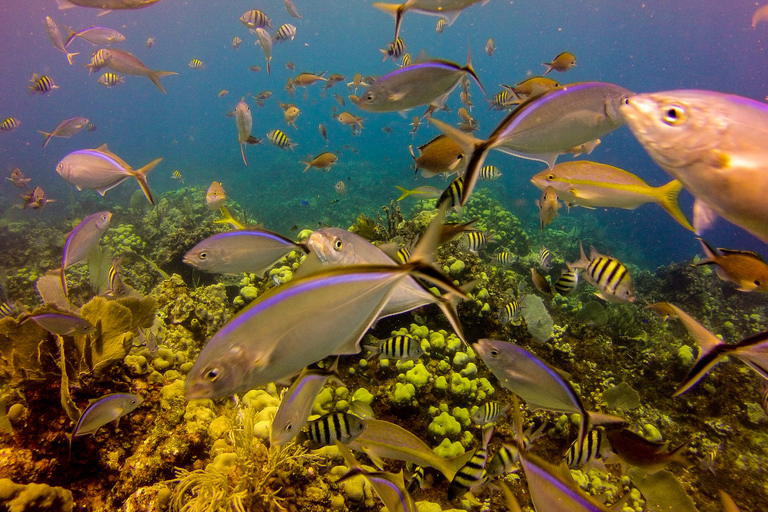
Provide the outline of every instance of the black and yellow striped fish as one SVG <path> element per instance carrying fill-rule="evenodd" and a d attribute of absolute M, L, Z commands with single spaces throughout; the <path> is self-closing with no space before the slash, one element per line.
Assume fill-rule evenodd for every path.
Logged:
<path fill-rule="evenodd" d="M 122 257 L 113 261 L 108 272 L 108 286 L 109 288 L 106 295 L 113 298 L 123 297 L 128 293 L 128 289 L 122 280 L 121 276 L 122 272 L 121 263 Z"/>
<path fill-rule="evenodd" d="M 402 38 L 398 37 L 394 42 L 389 43 L 385 49 L 380 49 L 380 51 L 384 56 L 383 61 L 386 61 L 390 56 L 394 59 L 398 59 L 405 54 L 406 49 L 406 45 Z"/>
<path fill-rule="evenodd" d="M 190 68 L 197 69 L 203 69 L 205 68 L 205 64 L 200 60 L 195 58 L 190 61 L 189 66 Z"/>
<path fill-rule="evenodd" d="M 256 9 L 245 12 L 240 18 L 240 20 L 251 32 L 255 32 L 255 28 L 272 28 L 271 21 L 264 12 Z"/>
<path fill-rule="evenodd" d="M 438 199 L 436 204 L 438 208 L 447 202 L 448 206 L 456 209 L 460 207 L 464 186 L 464 180 L 463 176 L 457 176 L 450 184 Z"/>
<path fill-rule="evenodd" d="M 592 461 L 603 458 L 610 453 L 610 445 L 607 441 L 602 430 L 591 430 L 580 447 L 578 440 L 574 441 L 570 447 L 566 455 L 566 459 L 567 465 L 571 468 L 579 467 Z"/>
<path fill-rule="evenodd" d="M 424 353 L 419 340 L 409 335 L 397 335 L 390 338 L 380 341 L 377 347 L 366 347 L 374 353 L 379 352 L 379 359 L 393 359 L 403 362 L 420 358 Z"/>
<path fill-rule="evenodd" d="M 85 65 L 89 70 L 89 74 L 93 72 L 97 71 L 106 66 L 108 62 L 111 58 L 111 54 L 105 49 L 99 49 L 92 54 L 91 61 L 89 64 Z"/>
<path fill-rule="evenodd" d="M 121 83 L 124 83 L 124 78 L 116 74 L 110 72 L 106 72 L 100 77 L 97 82 L 107 87 L 112 87 Z"/>
<path fill-rule="evenodd" d="M 292 149 L 297 144 L 290 140 L 288 136 L 279 129 L 271 130 L 267 135 L 268 140 L 274 145 L 282 149 Z"/>
<path fill-rule="evenodd" d="M 32 83 L 28 87 L 32 93 L 37 93 L 44 94 L 49 92 L 58 87 L 54 82 L 52 78 L 47 75 L 41 75 L 33 74 L 30 82 Z"/>
<path fill-rule="evenodd" d="M 499 450 L 487 465 L 487 474 L 489 478 L 494 478 L 502 474 L 513 471 L 519 462 L 519 453 L 517 447 L 513 445 L 503 444 Z"/>
<path fill-rule="evenodd" d="M 183 183 L 184 183 L 184 179 L 182 175 L 179 170 L 175 170 L 172 175 L 172 178 Z"/>
<path fill-rule="evenodd" d="M 3 302 L 1 303 L 0 304 L 0 318 L 4 318 L 11 315 L 15 313 L 16 310 L 15 305 L 4 302 Z"/>
<path fill-rule="evenodd" d="M 634 286 L 630 275 L 624 264 L 612 257 L 603 255 L 597 252 L 594 247 L 591 247 L 590 258 L 587 258 L 582 246 L 580 243 L 580 261 L 568 264 L 569 270 L 585 269 L 584 278 L 593 286 L 598 289 L 597 295 L 605 300 L 622 303 L 627 302 L 634 302 L 635 298 Z"/>
<path fill-rule="evenodd" d="M 403 57 L 401 63 L 401 67 L 405 67 L 409 66 L 412 62 L 412 58 L 410 54 L 411 53 L 406 53 Z"/>
<path fill-rule="evenodd" d="M 406 263 L 410 260 L 411 256 L 411 251 L 407 248 L 409 247 L 404 247 L 400 249 L 399 249 L 397 253 L 397 259 L 401 264 L 405 264 Z"/>
<path fill-rule="evenodd" d="M 500 416 L 505 416 L 510 406 L 510 405 L 503 406 L 497 402 L 494 401 L 488 402 L 479 407 L 472 416 L 472 420 L 475 424 L 483 426 L 495 423 Z"/>
<path fill-rule="evenodd" d="M 476 253 L 488 244 L 493 242 L 493 235 L 487 234 L 486 232 L 474 231 L 467 231 L 462 237 L 459 242 L 459 248 L 462 250 L 469 251 L 473 253 Z"/>
<path fill-rule="evenodd" d="M 0 123 L 0 130 L 5 131 L 10 131 L 15 129 L 20 126 L 21 122 L 18 118 L 12 117 L 8 117 Z"/>
<path fill-rule="evenodd" d="M 573 292 L 577 288 L 579 280 L 579 270 L 570 270 L 568 271 L 564 271 L 554 285 L 555 290 L 562 296 L 566 296 Z"/>
<path fill-rule="evenodd" d="M 489 109 L 493 108 L 497 110 L 502 110 L 507 108 L 514 103 L 515 99 L 510 91 L 505 89 L 496 94 L 492 99 L 487 100 L 489 103 Z"/>
<path fill-rule="evenodd" d="M 552 267 L 552 255 L 550 251 L 545 247 L 543 245 L 539 252 L 539 264 L 542 269 L 546 271 L 550 270 Z"/>
<path fill-rule="evenodd" d="M 503 176 L 501 172 L 496 166 L 490 165 L 482 167 L 479 175 L 479 179 L 487 180 L 492 181 L 497 179 Z"/>
<path fill-rule="evenodd" d="M 424 480 L 425 472 L 424 468 L 418 465 L 414 470 L 412 475 L 407 484 L 406 490 L 412 494 L 421 488 L 421 484 Z"/>
<path fill-rule="evenodd" d="M 517 259 L 514 255 L 508 251 L 503 250 L 493 255 L 493 257 L 495 262 L 501 265 L 509 265 L 513 263 Z"/>
<path fill-rule="evenodd" d="M 365 430 L 366 426 L 365 421 L 355 415 L 339 412 L 327 414 L 315 420 L 308 423 L 308 436 L 312 450 L 325 446 L 335 445 L 336 439 L 345 445 L 358 437 Z"/>
<path fill-rule="evenodd" d="M 487 479 L 487 474 L 485 468 L 488 456 L 488 451 L 486 447 L 482 447 L 477 449 L 473 455 L 469 460 L 455 475 L 448 489 L 448 498 L 452 501 L 466 494 L 472 487 L 484 483 Z"/>
<path fill-rule="evenodd" d="M 275 40 L 280 42 L 289 40 L 293 40 L 297 32 L 297 28 L 293 25 L 289 24 L 282 24 L 275 33 L 273 37 Z"/>
<path fill-rule="evenodd" d="M 511 323 L 514 325 L 519 325 L 522 312 L 520 308 L 519 304 L 516 300 L 512 300 L 512 301 L 504 305 L 499 312 L 499 322 L 505 325 Z"/>

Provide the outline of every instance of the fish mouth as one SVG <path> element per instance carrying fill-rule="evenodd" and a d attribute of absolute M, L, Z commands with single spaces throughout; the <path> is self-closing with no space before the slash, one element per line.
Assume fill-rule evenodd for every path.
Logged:
<path fill-rule="evenodd" d="M 326 254 L 324 250 L 324 245 L 321 240 L 314 239 L 312 235 L 305 241 L 306 245 L 317 257 L 321 263 L 325 264 L 329 264 L 329 259 Z"/>
<path fill-rule="evenodd" d="M 636 95 L 627 99 L 627 102 L 619 106 L 619 110 L 622 116 L 636 137 L 645 139 L 648 135 L 648 128 L 652 126 L 658 110 L 658 103 L 646 95 Z"/>

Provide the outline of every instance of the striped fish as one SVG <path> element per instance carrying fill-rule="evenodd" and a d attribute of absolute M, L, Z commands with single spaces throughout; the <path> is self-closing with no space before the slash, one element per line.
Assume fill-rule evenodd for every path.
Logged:
<path fill-rule="evenodd" d="M 568 271 L 563 271 L 559 279 L 555 282 L 554 287 L 557 292 L 562 296 L 566 296 L 573 292 L 577 288 L 579 280 L 579 270 L 570 270 Z"/>
<path fill-rule="evenodd" d="M 54 82 L 52 78 L 47 75 L 39 75 L 35 73 L 32 76 L 30 80 L 31 85 L 27 86 L 32 94 L 37 93 L 44 94 L 49 92 L 56 88 L 59 88 Z"/>
<path fill-rule="evenodd" d="M 472 417 L 473 422 L 478 425 L 483 426 L 493 424 L 495 424 L 496 420 L 501 416 L 505 416 L 510 407 L 510 405 L 503 406 L 497 402 L 493 401 L 484 404 L 476 410 Z"/>
<path fill-rule="evenodd" d="M 242 42 L 242 40 L 240 37 L 236 36 L 233 39 L 232 45 L 234 49 L 238 49 Z"/>
<path fill-rule="evenodd" d="M 552 256 L 550 252 L 547 248 L 542 246 L 539 252 L 539 262 L 540 268 L 546 271 L 550 270 L 552 267 Z"/>
<path fill-rule="evenodd" d="M 516 300 L 512 300 L 512 301 L 503 306 L 499 312 L 499 322 L 505 325 L 511 323 L 514 325 L 519 325 L 522 312 L 520 308 L 519 304 Z"/>
<path fill-rule="evenodd" d="M 412 62 L 412 58 L 410 54 L 411 53 L 405 53 L 407 54 L 403 55 L 401 63 L 401 67 L 405 67 L 409 66 Z"/>
<path fill-rule="evenodd" d="M 495 262 L 501 265 L 509 265 L 515 262 L 516 258 L 513 254 L 505 250 L 500 251 L 494 254 L 493 258 Z"/>
<path fill-rule="evenodd" d="M 473 487 L 483 484 L 487 479 L 487 474 L 485 468 L 488 457 L 488 452 L 487 447 L 481 447 L 476 450 L 474 454 L 470 459 L 455 475 L 448 489 L 448 497 L 451 501 L 463 496 Z"/>
<path fill-rule="evenodd" d="M 509 91 L 505 89 L 494 95 L 492 99 L 487 100 L 489 104 L 489 109 L 502 110 L 506 109 L 514 105 L 518 102 L 517 98 Z"/>
<path fill-rule="evenodd" d="M 344 444 L 346 444 L 352 441 L 362 434 L 366 427 L 366 423 L 361 419 L 356 416 L 345 413 L 330 413 L 308 423 L 308 436 L 310 443 L 311 449 L 316 449 L 321 447 L 334 445 L 337 440 Z"/>
<path fill-rule="evenodd" d="M 446 19 L 442 18 L 437 22 L 436 29 L 436 33 L 438 34 L 442 34 L 445 29 L 447 25 Z"/>
<path fill-rule="evenodd" d="M 485 247 L 489 243 L 494 243 L 493 235 L 487 234 L 487 232 L 473 231 L 465 232 L 459 243 L 459 248 L 465 251 L 469 251 L 476 254 L 481 249 Z"/>
<path fill-rule="evenodd" d="M 2 302 L 1 304 L 0 302 L 0 318 L 4 318 L 8 316 L 13 315 L 15 312 L 16 308 L 14 304 L 10 304 L 6 302 Z"/>
<path fill-rule="evenodd" d="M 256 9 L 248 11 L 241 16 L 240 20 L 252 33 L 256 34 L 256 28 L 272 28 L 271 21 L 264 12 Z"/>
<path fill-rule="evenodd" d="M 18 118 L 12 117 L 8 117 L 0 123 L 0 131 L 10 131 L 15 129 L 20 126 L 21 122 Z"/>
<path fill-rule="evenodd" d="M 398 261 L 402 264 L 404 264 L 408 262 L 411 256 L 411 252 L 408 247 L 403 247 L 398 250 L 397 255 L 397 261 Z"/>
<path fill-rule="evenodd" d="M 406 50 L 406 45 L 402 38 L 398 37 L 396 40 L 388 44 L 387 48 L 379 50 L 384 56 L 382 61 L 386 61 L 390 56 L 393 60 L 401 58 L 405 54 Z"/>
<path fill-rule="evenodd" d="M 377 346 L 366 346 L 366 348 L 372 351 L 372 355 L 379 354 L 379 359 L 394 359 L 402 362 L 406 361 L 419 359 L 424 353 L 418 340 L 409 335 L 398 335 L 387 339 L 381 340 Z"/>
<path fill-rule="evenodd" d="M 501 171 L 495 166 L 486 166 L 482 167 L 479 175 L 479 179 L 491 181 L 499 179 L 502 175 Z"/>
<path fill-rule="evenodd" d="M 86 128 L 86 131 L 92 132 L 96 130 L 97 128 L 98 127 L 94 124 L 95 123 L 89 122 Z"/>
<path fill-rule="evenodd" d="M 602 430 L 591 430 L 580 447 L 578 440 L 574 441 L 570 447 L 566 455 L 566 459 L 567 465 L 571 468 L 578 467 L 591 462 L 595 460 L 603 458 L 610 454 L 611 448 Z"/>
<path fill-rule="evenodd" d="M 408 480 L 406 488 L 407 491 L 412 494 L 421 488 L 421 485 L 424 479 L 425 471 L 423 467 L 417 466 L 414 470 L 412 475 L 410 479 Z"/>
<path fill-rule="evenodd" d="M 182 184 L 184 183 L 184 179 L 180 171 L 176 170 L 173 173 L 172 178 L 176 180 L 181 182 Z"/>
<path fill-rule="evenodd" d="M 106 87 L 112 87 L 122 83 L 124 83 L 124 77 L 118 75 L 110 72 L 106 72 L 98 79 L 98 83 Z"/>
<path fill-rule="evenodd" d="M 289 24 L 282 24 L 274 34 L 273 39 L 277 42 L 283 42 L 289 40 L 293 40 L 297 32 L 297 28 L 293 25 Z"/>
<path fill-rule="evenodd" d="M 205 65 L 201 60 L 197 59 L 192 59 L 189 64 L 189 67 L 195 69 L 204 69 Z"/>
<path fill-rule="evenodd" d="M 105 49 L 99 49 L 92 54 L 91 61 L 89 64 L 85 65 L 89 70 L 89 75 L 93 72 L 98 71 L 103 68 L 107 66 L 112 57 L 112 55 Z"/>
<path fill-rule="evenodd" d="M 567 265 L 570 270 L 585 269 L 584 278 L 592 285 L 598 289 L 597 296 L 605 300 L 619 303 L 634 302 L 635 298 L 634 286 L 630 275 L 627 269 L 621 262 L 614 258 L 600 254 L 591 246 L 590 258 L 587 257 L 580 242 L 580 260 Z"/>
<path fill-rule="evenodd" d="M 487 466 L 487 474 L 490 480 L 502 474 L 510 472 L 514 470 L 519 461 L 518 448 L 513 445 L 503 444 L 499 450 L 490 461 Z"/>
<path fill-rule="evenodd" d="M 119 258 L 113 261 L 108 272 L 108 284 L 109 288 L 105 295 L 112 298 L 123 297 L 129 292 L 128 287 L 123 282 L 121 277 L 122 271 L 121 265 L 122 257 Z"/>
<path fill-rule="evenodd" d="M 267 135 L 268 140 L 274 145 L 282 149 L 287 149 L 285 148 L 291 149 L 298 144 L 291 141 L 285 133 L 278 129 L 270 131 Z"/>

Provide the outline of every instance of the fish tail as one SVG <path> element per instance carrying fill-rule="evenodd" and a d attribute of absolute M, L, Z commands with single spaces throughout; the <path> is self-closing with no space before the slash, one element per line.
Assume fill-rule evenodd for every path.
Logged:
<path fill-rule="evenodd" d="M 379 49 L 381 53 L 382 51 L 383 57 L 382 62 L 386 61 L 390 56 L 390 54 L 388 50 L 384 49 Z"/>
<path fill-rule="evenodd" d="M 703 251 L 706 255 L 706 258 L 698 261 L 699 262 L 692 264 L 695 266 L 706 265 L 715 263 L 718 256 L 717 252 L 707 241 L 702 238 L 697 238 L 701 244 Z"/>
<path fill-rule="evenodd" d="M 53 134 L 38 130 L 38 132 L 44 135 L 44 139 L 42 145 L 42 147 L 46 147 L 51 138 L 52 135 Z"/>
<path fill-rule="evenodd" d="M 238 144 L 240 145 L 241 153 L 245 166 L 248 166 L 246 155 L 244 150 L 245 144 L 243 143 Z"/>
<path fill-rule="evenodd" d="M 307 172 L 311 167 L 311 160 L 304 160 L 306 161 L 301 161 L 299 162 L 306 165 L 306 167 L 303 171 L 303 172 Z"/>
<path fill-rule="evenodd" d="M 586 255 L 583 248 L 583 245 L 580 241 L 580 260 L 570 263 L 566 263 L 567 267 L 571 270 L 578 269 L 586 269 L 589 265 L 590 260 Z"/>
<path fill-rule="evenodd" d="M 57 5 L 59 10 L 63 10 L 73 8 L 77 6 L 67 0 L 56 0 Z"/>
<path fill-rule="evenodd" d="M 412 194 L 415 193 L 411 190 L 405 189 L 404 187 L 398 186 L 396 184 L 396 188 L 401 191 L 401 196 L 396 201 L 400 201 Z"/>
<path fill-rule="evenodd" d="M 541 64 L 547 67 L 547 68 L 545 72 L 544 72 L 542 76 L 545 76 L 554 69 L 551 63 L 545 63 L 547 62 Z"/>
<path fill-rule="evenodd" d="M 156 86 L 162 93 L 167 93 L 160 82 L 160 78 L 167 76 L 179 74 L 175 72 L 161 71 L 151 71 L 147 76 Z"/>
<path fill-rule="evenodd" d="M 471 50 L 468 46 L 468 57 L 467 62 L 463 69 L 471 75 L 474 80 L 480 88 L 484 95 L 484 96 L 488 96 L 478 77 L 472 65 L 471 58 Z"/>
<path fill-rule="evenodd" d="M 158 158 L 147 164 L 141 168 L 135 171 L 130 172 L 137 180 L 141 188 L 149 202 L 153 205 L 155 204 L 147 181 L 145 176 L 152 170 L 164 159 Z"/>
<path fill-rule="evenodd" d="M 671 182 L 656 189 L 658 204 L 663 208 L 680 224 L 690 231 L 694 231 L 693 227 L 682 212 L 678 201 L 679 195 L 683 188 L 682 183 L 677 180 L 672 180 Z"/>
<path fill-rule="evenodd" d="M 79 54 L 79 52 L 76 52 L 72 53 L 66 53 L 66 56 L 68 61 L 70 65 L 73 65 L 72 57 L 73 57 Z"/>
<path fill-rule="evenodd" d="M 65 48 L 69 46 L 76 36 L 77 34 L 72 28 L 62 24 L 63 25 L 59 25 L 66 30 L 67 34 L 66 38 L 65 39 L 64 46 Z"/>
<path fill-rule="evenodd" d="M 470 196 L 480 174 L 487 153 L 490 148 L 490 140 L 485 141 L 477 139 L 471 135 L 441 121 L 433 118 L 430 122 L 433 124 L 460 146 L 466 155 L 470 155 L 464 175 L 464 182 L 461 197 L 460 206 L 465 206 Z"/>

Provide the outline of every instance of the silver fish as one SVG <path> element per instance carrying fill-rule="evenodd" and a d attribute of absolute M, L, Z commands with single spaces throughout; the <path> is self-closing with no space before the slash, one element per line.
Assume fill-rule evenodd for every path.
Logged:
<path fill-rule="evenodd" d="M 50 133 L 41 131 L 38 132 L 44 135 L 43 147 L 46 147 L 52 137 L 68 138 L 78 133 L 88 126 L 89 119 L 84 117 L 74 117 L 63 121 Z"/>
<path fill-rule="evenodd" d="M 103 144 L 100 148 L 80 150 L 70 153 L 57 164 L 56 171 L 64 180 L 74 185 L 80 190 L 84 188 L 93 189 L 103 196 L 106 192 L 132 177 L 136 179 L 149 202 L 155 205 L 146 178 L 147 174 L 158 164 L 163 160 L 160 158 L 156 159 L 137 170 L 132 169 L 127 163 L 108 149 L 107 145 Z"/>
<path fill-rule="evenodd" d="M 65 276 L 65 270 L 74 265 L 85 261 L 89 252 L 98 244 L 100 239 L 109 226 L 112 215 L 110 211 L 103 211 L 91 215 L 82 220 L 69 234 L 65 242 L 63 251 L 62 266 L 60 270 L 61 284 L 66 298 L 67 294 L 67 288 Z"/>
<path fill-rule="evenodd" d="M 620 108 L 632 132 L 656 163 L 685 186 L 695 197 L 693 226 L 698 233 L 709 226 L 717 214 L 748 231 L 768 243 L 768 210 L 763 192 L 768 186 L 766 155 L 768 151 L 768 108 L 764 103 L 738 96 L 709 91 L 693 90 L 683 90 L 638 95 Z"/>
<path fill-rule="evenodd" d="M 73 63 L 71 58 L 79 53 L 71 53 L 67 52 L 64 39 L 57 25 L 51 17 L 46 17 L 46 28 L 47 34 L 51 42 L 56 49 L 65 54 L 70 65 L 74 64 Z"/>
<path fill-rule="evenodd" d="M 541 409 L 570 414 L 576 413 L 581 415 L 581 420 L 578 441 L 583 444 L 587 434 L 593 425 L 611 423 L 624 423 L 623 418 L 587 411 L 570 383 L 561 377 L 556 370 L 531 352 L 513 343 L 495 340 L 481 339 L 473 347 L 504 388 L 509 389 L 526 401 L 531 410 Z"/>
<path fill-rule="evenodd" d="M 418 106 L 428 105 L 443 109 L 447 98 L 466 74 L 470 75 L 482 89 L 480 82 L 471 64 L 471 55 L 469 55 L 467 64 L 462 67 L 455 63 L 440 59 L 432 59 L 422 53 L 412 65 L 398 69 L 378 79 L 362 93 L 357 106 L 363 110 L 374 112 L 382 112 L 405 111 Z"/>
<path fill-rule="evenodd" d="M 94 434 L 98 429 L 110 422 L 117 421 L 134 410 L 142 403 L 143 399 L 139 396 L 133 394 L 123 393 L 113 393 L 92 401 L 86 409 L 81 415 L 70 437 L 70 442 L 75 437 Z"/>
<path fill-rule="evenodd" d="M 299 14 L 297 9 L 293 3 L 292 0 L 284 0 L 284 3 L 285 9 L 288 13 L 292 17 L 300 19 L 301 15 Z"/>
<path fill-rule="evenodd" d="M 174 72 L 152 70 L 147 67 L 137 58 L 131 53 L 117 49 L 104 49 L 99 51 L 105 62 L 106 67 L 118 73 L 123 73 L 136 76 L 145 76 L 150 79 L 161 92 L 165 93 L 165 90 L 160 82 L 160 78 L 171 75 L 175 75 L 178 73 Z"/>
<path fill-rule="evenodd" d="M 55 335 L 66 336 L 86 335 L 93 332 L 95 328 L 90 322 L 74 314 L 55 312 L 32 314 L 19 321 L 20 325 L 29 320 L 33 321 L 49 332 Z"/>
<path fill-rule="evenodd" d="M 272 39 L 268 32 L 263 28 L 259 27 L 255 29 L 258 40 L 265 54 L 267 65 L 268 74 L 271 74 L 271 60 L 272 58 L 271 53 L 273 45 Z"/>
<path fill-rule="evenodd" d="M 486 140 L 481 140 L 442 121 L 432 119 L 433 124 L 457 142 L 469 157 L 465 173 L 465 183 L 460 205 L 465 205 L 473 190 L 488 152 L 493 149 L 523 158 L 542 161 L 552 168 L 559 154 L 566 153 L 571 148 L 606 135 L 623 125 L 625 121 L 619 111 L 620 105 L 625 104 L 632 93 L 620 86 L 599 82 L 586 82 L 559 87 L 527 100 L 505 117 Z"/>
<path fill-rule="evenodd" d="M 56 0 L 59 9 L 67 9 L 75 7 L 87 7 L 100 9 L 108 11 L 113 10 L 128 10 L 139 9 L 147 7 L 157 3 L 162 0 Z"/>
<path fill-rule="evenodd" d="M 184 255 L 183 262 L 196 269 L 206 272 L 226 274 L 253 273 L 260 275 L 292 251 L 306 251 L 302 246 L 283 236 L 266 230 L 238 230 L 219 234 L 209 237 L 197 244 Z"/>
<path fill-rule="evenodd" d="M 238 133 L 238 139 L 243 160 L 246 166 L 248 166 L 248 164 L 244 149 L 246 144 L 254 145 L 261 143 L 261 140 L 254 137 L 251 134 L 253 124 L 251 111 L 244 99 L 241 99 L 239 103 L 237 104 L 234 112 Z"/>
<path fill-rule="evenodd" d="M 472 5 L 481 2 L 486 3 L 488 0 L 407 0 L 402 4 L 397 4 L 378 2 L 374 2 L 373 7 L 391 15 L 395 18 L 395 39 L 398 38 L 403 17 L 406 12 L 411 11 L 418 13 L 442 18 L 447 26 L 452 25 L 463 10 Z M 438 27 L 438 33 L 443 32 Z"/>
<path fill-rule="evenodd" d="M 116 30 L 105 27 L 91 27 L 75 32 L 67 27 L 68 35 L 65 45 L 68 46 L 72 43 L 75 37 L 79 37 L 84 40 L 95 46 L 107 46 L 125 41 L 125 36 Z"/>

